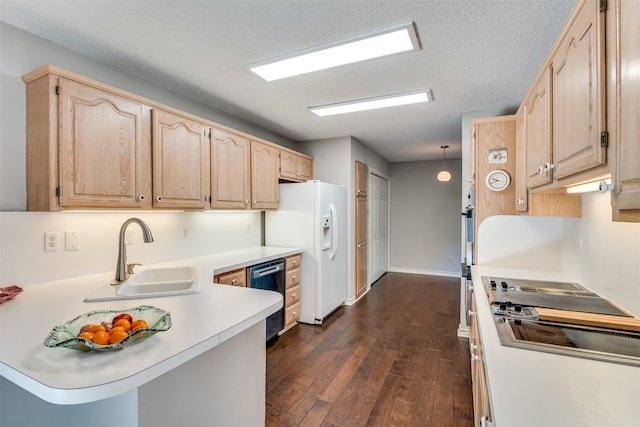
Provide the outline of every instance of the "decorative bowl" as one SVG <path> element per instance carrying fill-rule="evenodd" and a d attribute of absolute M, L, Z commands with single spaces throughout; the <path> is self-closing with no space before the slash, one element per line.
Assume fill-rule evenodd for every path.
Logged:
<path fill-rule="evenodd" d="M 54 328 L 44 340 L 44 345 L 48 347 L 60 347 L 78 350 L 112 351 L 121 349 L 129 345 L 140 342 L 160 332 L 168 330 L 172 326 L 170 313 L 158 308 L 146 304 L 129 309 L 119 310 L 100 310 L 88 312 Z M 134 319 L 144 319 L 150 327 L 137 330 L 121 341 L 113 344 L 105 345 L 98 345 L 86 339 L 77 336 L 83 326 L 89 324 L 99 324 L 104 321 L 110 322 L 117 314 L 128 313 Z"/>

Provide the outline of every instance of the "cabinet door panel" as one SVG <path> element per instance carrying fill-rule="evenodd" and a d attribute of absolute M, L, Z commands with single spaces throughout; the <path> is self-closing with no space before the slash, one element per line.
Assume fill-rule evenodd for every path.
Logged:
<path fill-rule="evenodd" d="M 355 186 L 356 196 L 367 196 L 368 184 L 368 168 L 366 164 L 356 161 L 356 165 Z"/>
<path fill-rule="evenodd" d="M 278 203 L 279 149 L 275 147 L 253 141 L 251 141 L 251 165 L 252 177 L 251 181 L 252 191 L 252 208 L 257 209 L 277 209 Z"/>
<path fill-rule="evenodd" d="M 281 150 L 280 155 L 280 176 L 283 178 L 299 181 L 298 170 L 298 157 L 293 153 L 287 151 Z"/>
<path fill-rule="evenodd" d="M 143 106 L 139 104 L 97 89 L 64 79 L 60 79 L 60 152 L 60 185 L 61 189 L 60 206 L 65 207 L 102 207 L 135 208 L 145 206 L 144 199 L 149 198 L 149 168 L 143 164 L 148 158 L 148 140 L 143 140 Z"/>
<path fill-rule="evenodd" d="M 540 167 L 544 167 L 549 163 L 553 162 L 552 155 L 551 132 L 551 106 L 550 79 L 551 71 L 547 70 L 535 84 L 534 89 L 526 102 L 526 157 L 527 185 L 529 188 L 552 182 L 552 168 L 540 173 Z"/>
<path fill-rule="evenodd" d="M 609 107 L 618 112 L 615 125 L 616 131 L 616 160 L 612 168 L 615 188 L 612 200 L 613 207 L 617 209 L 640 209 L 640 126 L 639 122 L 640 112 L 640 2 L 628 0 L 617 0 L 616 5 L 616 62 L 612 67 L 616 82 L 614 103 Z"/>
<path fill-rule="evenodd" d="M 212 129 L 211 172 L 211 189 L 212 197 L 211 208 L 246 209 L 251 208 L 250 201 L 251 194 L 250 183 L 250 140 L 218 129 Z"/>
<path fill-rule="evenodd" d="M 205 208 L 209 193 L 209 161 L 208 126 L 198 122 L 159 110 L 153 110 L 153 168 L 154 207 L 171 208 L 188 208 L 201 209 Z"/>
<path fill-rule="evenodd" d="M 553 93 L 553 153 L 555 168 L 554 173 L 556 180 L 597 166 L 606 162 L 606 148 L 600 146 L 600 133 L 605 130 L 604 87 L 604 13 L 600 13 L 598 2 L 590 1 L 584 3 L 574 22 L 559 44 L 558 49 L 552 60 L 553 79 L 552 83 Z"/>

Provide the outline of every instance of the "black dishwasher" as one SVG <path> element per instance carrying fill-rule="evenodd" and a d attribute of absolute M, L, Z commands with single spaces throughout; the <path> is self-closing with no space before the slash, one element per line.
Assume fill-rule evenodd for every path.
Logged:
<path fill-rule="evenodd" d="M 284 298 L 286 277 L 285 268 L 285 261 L 283 258 L 250 267 L 250 288 L 269 290 L 279 292 Z M 267 341 L 276 336 L 284 327 L 284 319 L 285 315 L 284 306 L 275 313 L 266 318 L 266 339 Z"/>

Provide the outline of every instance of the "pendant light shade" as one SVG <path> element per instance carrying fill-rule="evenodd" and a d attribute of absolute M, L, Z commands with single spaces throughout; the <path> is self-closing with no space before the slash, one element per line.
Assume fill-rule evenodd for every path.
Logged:
<path fill-rule="evenodd" d="M 451 173 L 450 172 L 446 170 L 446 148 L 450 148 L 449 147 L 448 145 L 442 145 L 444 146 L 439 147 L 443 149 L 443 168 L 437 175 L 437 180 L 441 182 L 446 182 L 450 181 L 451 177 Z"/>

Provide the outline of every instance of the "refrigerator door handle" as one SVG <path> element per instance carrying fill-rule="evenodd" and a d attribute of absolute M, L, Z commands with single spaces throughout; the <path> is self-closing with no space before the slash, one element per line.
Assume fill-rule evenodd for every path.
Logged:
<path fill-rule="evenodd" d="M 331 219 L 331 226 L 332 230 L 331 233 L 330 254 L 330 258 L 332 261 L 335 257 L 337 250 L 338 231 L 337 228 L 338 224 L 337 223 L 337 212 L 335 207 L 332 202 L 329 207 Z"/>

